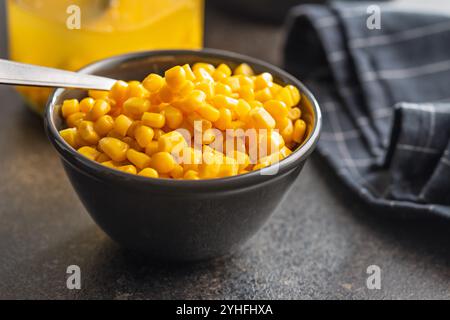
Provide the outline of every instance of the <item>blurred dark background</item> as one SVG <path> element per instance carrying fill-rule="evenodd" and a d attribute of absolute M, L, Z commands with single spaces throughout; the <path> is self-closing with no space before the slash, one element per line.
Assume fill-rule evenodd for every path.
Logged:
<path fill-rule="evenodd" d="M 6 12 L 5 8 L 6 0 L 0 0 L 0 58 L 5 58 L 6 56 L 7 49 L 6 28 Z"/>
<path fill-rule="evenodd" d="M 291 7 L 301 4 L 326 4 L 335 0 L 206 0 L 207 6 L 213 6 L 222 11 L 242 19 L 247 19 L 258 20 L 261 22 L 276 24 L 282 24 Z M 348 2 L 356 2 L 354 3 L 365 1 L 363 0 L 345 0 Z M 390 0 L 377 0 L 377 2 L 386 1 L 392 1 Z"/>
<path fill-rule="evenodd" d="M 214 6 L 221 10 L 241 18 L 248 18 L 257 19 L 276 24 L 282 23 L 290 8 L 296 5 L 304 3 L 325 3 L 325 0 L 252 0 L 207 0 L 207 5 Z"/>

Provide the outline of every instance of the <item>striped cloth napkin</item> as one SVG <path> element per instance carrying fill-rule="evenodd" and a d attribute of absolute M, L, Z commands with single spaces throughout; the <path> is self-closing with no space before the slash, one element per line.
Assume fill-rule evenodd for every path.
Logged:
<path fill-rule="evenodd" d="M 341 2 L 328 6 L 316 5 L 302 5 L 293 9 L 288 20 L 288 30 L 285 49 L 285 67 L 309 86 L 318 99 L 324 115 L 323 132 L 317 149 L 350 188 L 369 204 L 393 215 L 406 216 L 428 216 L 438 215 L 450 218 L 450 15 L 416 11 L 387 3 L 380 3 L 374 8 L 372 3 L 353 4 Z M 380 11 L 380 30 L 372 23 L 378 7 Z"/>

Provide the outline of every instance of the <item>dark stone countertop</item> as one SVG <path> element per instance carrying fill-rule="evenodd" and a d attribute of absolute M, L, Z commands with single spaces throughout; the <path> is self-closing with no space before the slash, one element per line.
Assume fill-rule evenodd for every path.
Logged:
<path fill-rule="evenodd" d="M 288 196 L 263 229 L 237 254 L 229 258 L 205 263 L 189 265 L 168 265 L 155 263 L 123 249 L 111 241 L 92 221 L 77 198 L 64 173 L 58 157 L 45 136 L 41 119 L 26 110 L 18 95 L 10 88 L 0 86 L 0 298 L 119 299 L 242 299 L 353 299 L 450 298 L 450 222 L 445 220 L 413 221 L 392 219 L 381 212 L 371 211 L 343 187 L 335 175 L 317 155 L 311 158 Z M 206 45 L 244 53 L 279 64 L 282 39 L 280 28 L 237 19 L 211 10 L 207 10 Z M 73 264 L 80 265 L 82 274 L 82 290 L 69 291 L 66 287 L 66 267 Z M 382 279 L 380 291 L 366 289 L 366 268 L 370 265 L 380 265 Z"/>

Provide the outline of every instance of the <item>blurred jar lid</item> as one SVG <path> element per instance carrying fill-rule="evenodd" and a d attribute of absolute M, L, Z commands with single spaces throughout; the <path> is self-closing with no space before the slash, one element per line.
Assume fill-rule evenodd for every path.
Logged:
<path fill-rule="evenodd" d="M 79 6 L 81 13 L 81 18 L 83 22 L 83 28 L 90 30 L 106 32 L 119 31 L 125 31 L 140 28 L 157 21 L 167 15 L 184 7 L 193 5 L 196 2 L 192 0 L 12 0 L 16 5 L 25 10 L 30 11 L 42 17 L 56 21 L 60 23 L 65 23 L 67 16 L 67 8 L 72 5 Z"/>

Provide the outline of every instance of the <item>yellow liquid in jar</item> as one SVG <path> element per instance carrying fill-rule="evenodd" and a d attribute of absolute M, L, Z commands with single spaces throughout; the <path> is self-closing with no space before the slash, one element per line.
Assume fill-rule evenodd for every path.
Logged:
<path fill-rule="evenodd" d="M 76 70 L 89 63 L 100 59 L 123 53 L 153 49 L 198 49 L 202 47 L 203 37 L 203 0 L 8 0 L 10 58 L 16 61 L 71 70 Z M 17 89 L 23 93 L 34 110 L 42 112 L 50 90 L 45 88 L 21 87 Z M 80 29 L 69 29 L 65 23 L 71 14 L 66 12 L 68 5 L 77 4 L 81 11 Z"/>

